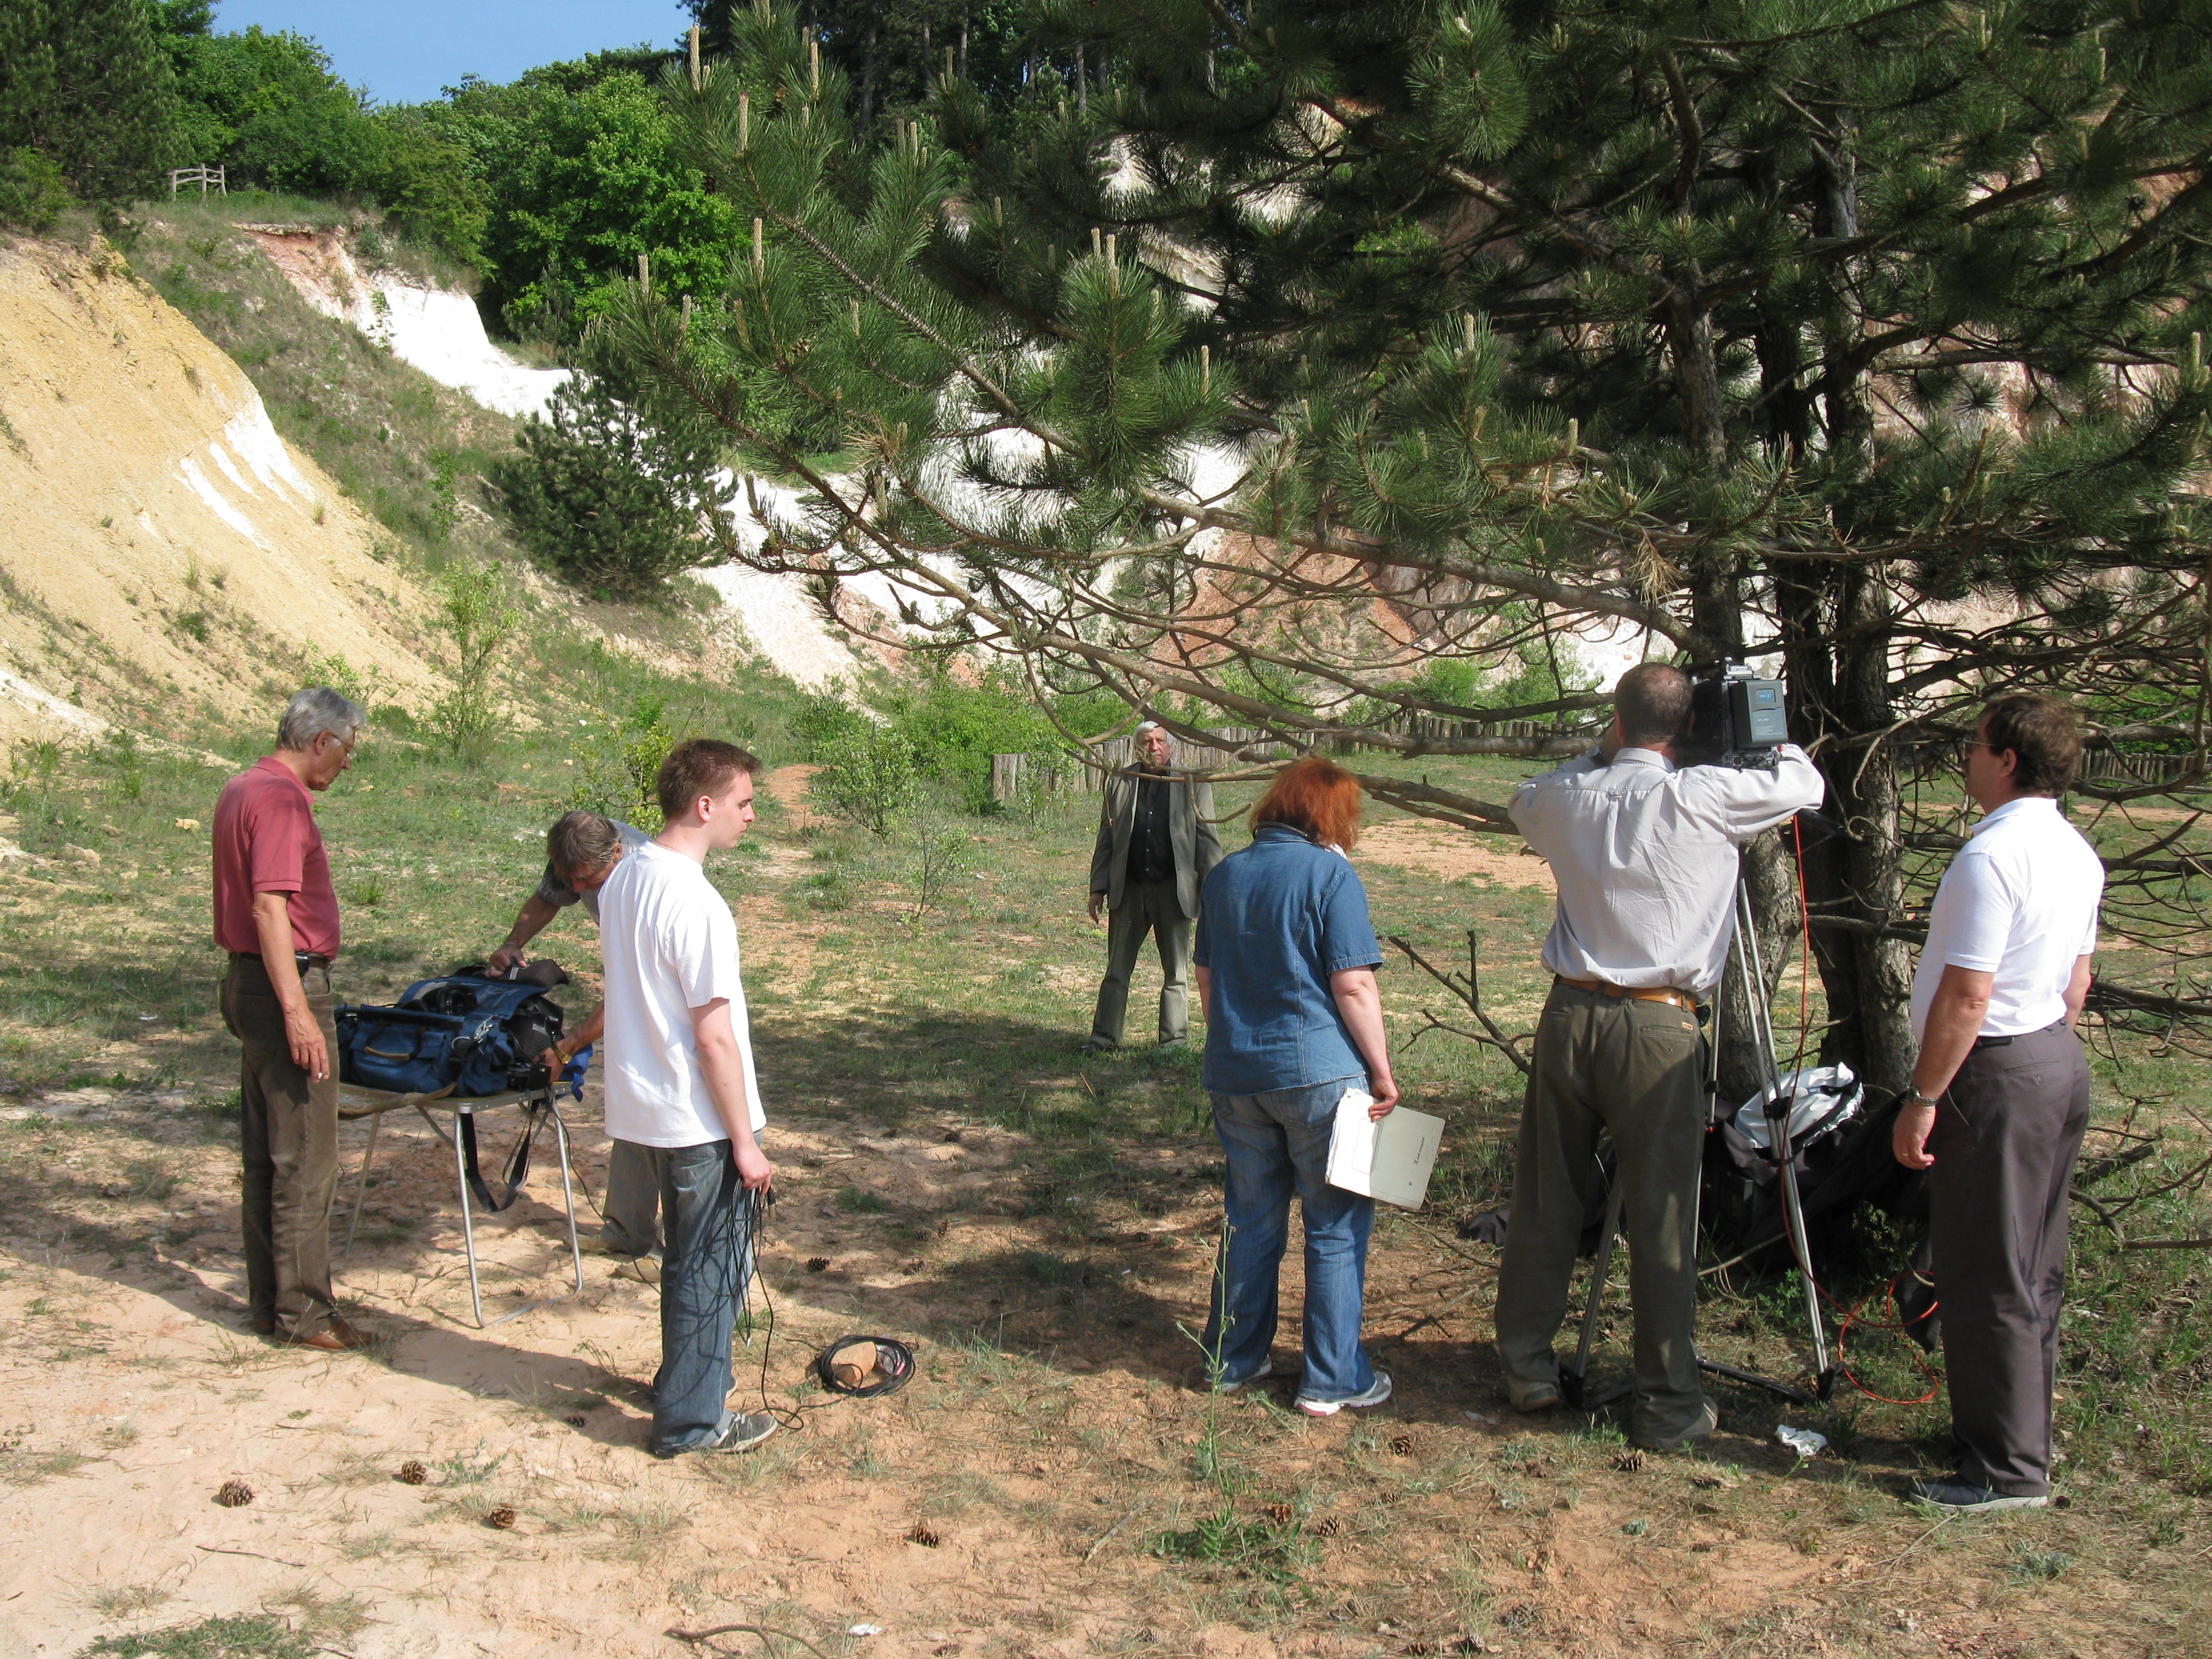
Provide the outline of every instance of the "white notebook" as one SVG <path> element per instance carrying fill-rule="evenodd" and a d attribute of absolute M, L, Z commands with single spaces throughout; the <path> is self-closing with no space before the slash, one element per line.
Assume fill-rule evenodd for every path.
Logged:
<path fill-rule="evenodd" d="M 1378 1122 L 1368 1115 L 1374 1097 L 1357 1088 L 1346 1091 L 1336 1110 L 1327 1175 L 1330 1185 L 1410 1209 L 1421 1207 L 1440 1144 L 1443 1120 L 1400 1104 Z"/>

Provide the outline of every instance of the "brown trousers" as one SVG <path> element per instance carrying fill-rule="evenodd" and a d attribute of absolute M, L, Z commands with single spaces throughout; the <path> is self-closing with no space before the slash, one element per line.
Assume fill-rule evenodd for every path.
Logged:
<path fill-rule="evenodd" d="M 2079 1039 L 2061 1024 L 1969 1054 L 1942 1100 L 1926 1148 L 1933 1157 L 1931 1244 L 1954 1433 L 1962 1448 L 1958 1474 L 1964 1481 L 2013 1497 L 2048 1492 L 2054 1386 L 2069 1223 L 2069 1187 L 2089 1114 L 2089 1074 Z"/>
<path fill-rule="evenodd" d="M 221 1005 L 226 1025 L 241 1042 L 241 1224 L 250 1311 L 255 1321 L 272 1321 L 279 1340 L 301 1340 L 325 1329 L 336 1312 L 329 1258 L 329 1221 L 337 1172 L 337 1054 L 328 969 L 312 967 L 301 975 L 309 1006 L 329 1047 L 331 1070 L 323 1080 L 314 1081 L 291 1058 L 281 1006 L 260 957 L 234 955 L 222 985 Z"/>
<path fill-rule="evenodd" d="M 1613 998 L 1555 981 L 1540 1019 L 1519 1133 L 1511 1206 L 1496 1305 L 1497 1347 L 1513 1397 L 1560 1380 L 1553 1342 L 1567 1312 L 1570 1284 L 1586 1214 L 1602 1180 L 1595 1153 L 1600 1132 L 1609 1131 L 1616 1148 L 1628 1244 L 1637 1386 L 1629 1431 L 1641 1445 L 1671 1446 L 1696 1428 L 1706 1407 L 1693 1342 L 1697 1306 L 1696 1226 L 1700 1163 L 1708 1109 L 1699 1066 L 1702 1047 L 1694 1015 L 1664 1003 Z"/>

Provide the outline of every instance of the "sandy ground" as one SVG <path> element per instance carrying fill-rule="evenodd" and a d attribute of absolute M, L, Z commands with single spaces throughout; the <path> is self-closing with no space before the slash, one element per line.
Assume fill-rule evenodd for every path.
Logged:
<path fill-rule="evenodd" d="M 1139 1626 L 1159 1565 L 1134 1547 L 1189 1494 L 1173 1472 L 1200 1427 L 1186 1346 L 1071 1309 L 1047 1330 L 1042 1365 L 1007 1369 L 942 1341 L 919 1340 L 923 1381 L 884 1402 L 811 1402 L 800 1425 L 746 1458 L 654 1460 L 645 1450 L 658 1291 L 604 1253 L 586 1255 L 586 1291 L 482 1332 L 472 1327 L 451 1156 L 423 1127 L 390 1121 L 343 1293 L 386 1342 L 377 1356 L 306 1355 L 242 1335 L 235 1207 L 198 1200 L 179 1206 L 155 1272 L 109 1267 L 96 1218 L 41 1240 L 41 1217 L 17 1216 L 0 1301 L 17 1334 L 0 1360 L 19 1448 L 76 1444 L 91 1460 L 52 1480 L 0 1492 L 0 1651 L 64 1654 L 99 1636 L 262 1607 L 313 1611 L 350 1598 L 367 1622 L 325 1650 L 356 1656 L 679 1652 L 662 1632 L 799 1609 L 835 1629 L 880 1624 L 864 1651 L 887 1656 L 1016 1650 L 1074 1655 Z M 764 1275 L 793 1340 L 771 1347 L 768 1397 L 784 1403 L 808 1352 L 848 1328 L 915 1332 L 988 1319 L 1005 1287 L 961 1268 L 1022 1242 L 1019 1226 L 967 1219 L 914 1258 L 857 1237 L 834 1194 L 851 1185 L 974 1218 L 1013 1184 L 1014 1139 L 974 1127 L 919 1125 L 894 1137 L 859 1138 L 842 1123 L 775 1127 L 781 1188 Z M 1551 1620 L 1595 1611 L 1680 1635 L 1690 1586 L 1623 1566 L 1620 1529 L 1637 1500 L 1632 1492 L 1485 1528 L 1491 1552 L 1512 1545 Z M 522 1202 L 478 1228 L 489 1317 L 568 1289 L 557 1170 L 542 1164 Z M 1701 1618 L 1838 1571 L 1716 1525 L 1686 1540 Z M 1393 1416 L 1431 1457 L 1494 1443 L 1506 1431 L 1466 1417 L 1457 1389 L 1412 1396 Z M 1219 1656 L 1369 1651 L 1371 1627 L 1280 1648 L 1269 1638 L 1200 1619 L 1164 1650 Z M 1157 1312 L 1188 1322 L 1201 1319 L 1206 1190 L 1190 1213 L 1161 1219 L 1154 1248 L 1185 1251 L 1188 1268 Z M 1322 1466 L 1355 1426 L 1350 1417 L 1311 1426 L 1289 1474 Z M 580 1173 L 596 1191 L 605 1147 L 589 1102 L 577 1117 Z M 1462 1370 L 1465 1340 L 1430 1334 L 1395 1363 Z M 1104 1432 L 1089 1438 L 1020 1432 L 1029 1409 Z M 737 1404 L 760 1403 L 759 1342 L 740 1348 Z M 1380 1325 L 1416 1284 L 1396 1273 L 1373 1302 Z M 960 1480 L 993 1487 L 993 1504 L 947 1504 Z M 135 1620 L 100 1610 L 130 1595 L 149 1604 Z M 1129 1473 L 1170 1477 L 1130 1501 Z M 215 1501 L 228 1481 L 252 1488 L 241 1507 Z M 1340 1586 L 1354 1596 L 1374 1576 L 1363 1564 Z M 362 1130 L 349 1126 L 348 1172 L 358 1170 Z M 398 1478 L 410 1460 L 427 1468 L 420 1487 Z M 510 1137 L 487 1127 L 487 1164 Z"/>
<path fill-rule="evenodd" d="M 1417 818 L 1393 818 L 1363 829 L 1357 851 L 1358 858 L 1419 870 L 1449 879 L 1470 878 L 1480 884 L 1535 889 L 1549 894 L 1557 890 L 1549 866 L 1512 836 L 1485 836 Z"/>

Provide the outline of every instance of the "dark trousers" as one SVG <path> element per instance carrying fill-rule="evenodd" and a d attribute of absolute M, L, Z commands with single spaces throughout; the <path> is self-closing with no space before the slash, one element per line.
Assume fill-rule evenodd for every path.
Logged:
<path fill-rule="evenodd" d="M 653 1172 L 666 1236 L 660 1280 L 661 1364 L 654 1379 L 650 1449 L 667 1457 L 711 1442 L 727 1427 L 732 1417 L 726 1402 L 733 1384 L 732 1347 L 736 1316 L 753 1268 L 747 1224 L 752 1199 L 742 1185 L 729 1139 L 667 1149 L 617 1142 Z"/>
<path fill-rule="evenodd" d="M 647 1147 L 617 1139 L 611 1141 L 605 1188 L 603 1197 L 601 1241 L 611 1254 L 641 1257 L 661 1248 L 659 1175 Z"/>
<path fill-rule="evenodd" d="M 1553 1342 L 1566 1313 L 1570 1283 L 1586 1215 L 1602 1182 L 1595 1152 L 1601 1130 L 1609 1131 L 1615 1146 L 1628 1244 L 1637 1383 L 1629 1432 L 1642 1445 L 1674 1444 L 1700 1423 L 1705 1406 L 1693 1343 L 1697 1299 L 1694 1233 L 1706 1105 L 1698 1062 L 1701 1048 L 1694 1014 L 1665 1003 L 1615 998 L 1556 982 L 1540 1018 L 1518 1139 L 1515 1180 L 1496 1309 L 1498 1352 L 1513 1397 L 1559 1381 Z"/>
<path fill-rule="evenodd" d="M 323 1330 L 336 1313 L 329 1255 L 329 1220 L 337 1173 L 337 1052 L 328 968 L 308 968 L 301 975 L 310 1010 L 322 1032 L 330 1058 L 329 1075 L 314 1081 L 291 1057 L 281 1006 L 260 957 L 234 955 L 220 990 L 225 1025 L 241 1042 L 241 1224 L 250 1312 L 256 1322 L 272 1321 L 279 1339 L 301 1340 Z"/>
<path fill-rule="evenodd" d="M 1141 883 L 1127 882 L 1121 903 L 1109 913 L 1109 968 L 1099 991 L 1094 1016 L 1093 1037 L 1117 1046 L 1124 1039 L 1129 983 L 1148 933 L 1156 939 L 1163 974 L 1158 1024 L 1158 1040 L 1163 1043 L 1185 1042 L 1188 1034 L 1188 986 L 1192 955 L 1193 921 L 1182 912 L 1176 882 Z"/>
<path fill-rule="evenodd" d="M 1931 1245 L 1954 1433 L 1963 1448 L 1958 1472 L 1964 1481 L 2014 1497 L 2048 1492 L 2054 1386 L 2069 1223 L 2069 1187 L 2089 1115 L 2089 1073 L 2078 1037 L 2063 1024 L 1968 1055 L 1941 1102 L 1926 1149 L 1933 1158 Z"/>

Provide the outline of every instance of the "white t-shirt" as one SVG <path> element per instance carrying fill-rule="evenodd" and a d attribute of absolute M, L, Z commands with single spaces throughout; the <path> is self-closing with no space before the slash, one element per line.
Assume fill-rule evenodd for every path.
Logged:
<path fill-rule="evenodd" d="M 600 932 L 605 986 L 605 1123 L 611 1138 L 653 1147 L 690 1146 L 731 1138 L 701 1073 L 690 1011 L 719 999 L 728 1000 L 752 1129 L 765 1126 L 751 1048 L 737 933 L 728 905 L 693 860 L 648 841 L 629 851 L 599 890 Z"/>
<path fill-rule="evenodd" d="M 2066 822 L 2050 797 L 2027 796 L 2003 804 L 1977 823 L 1942 878 L 1930 912 L 1929 937 L 1915 971 L 1911 1023 L 1916 1042 L 1923 1040 L 1930 1006 L 1945 965 L 1994 974 L 1992 994 L 1980 1034 L 2008 1037 L 2045 1030 L 2065 1017 L 2065 993 L 2078 958 L 2093 952 L 2105 872 L 2087 839 Z"/>

